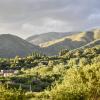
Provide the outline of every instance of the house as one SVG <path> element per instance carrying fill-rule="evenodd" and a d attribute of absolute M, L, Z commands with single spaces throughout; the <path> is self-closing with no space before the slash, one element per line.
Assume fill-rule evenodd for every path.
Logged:
<path fill-rule="evenodd" d="M 6 77 L 11 76 L 19 73 L 18 72 L 17 70 L 1 70 L 0 72 L 0 76 Z"/>

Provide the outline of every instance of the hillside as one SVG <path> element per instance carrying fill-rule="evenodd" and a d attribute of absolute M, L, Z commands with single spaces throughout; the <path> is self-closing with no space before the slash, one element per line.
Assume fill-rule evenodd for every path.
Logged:
<path fill-rule="evenodd" d="M 50 100 L 100 100 L 100 51 L 100 44 L 99 46 L 95 46 L 92 48 L 86 48 L 74 51 L 75 52 L 62 52 L 62 54 L 58 56 L 48 57 L 50 56 L 40 56 L 34 55 L 21 58 L 18 57 L 10 59 L 6 59 L 0 58 L 0 70 L 1 68 L 0 77 L 0 96 L 1 100 Z"/>
<path fill-rule="evenodd" d="M 78 48 L 83 46 L 95 40 L 100 39 L 100 30 L 98 29 L 94 29 L 96 30 L 86 31 L 88 32 L 83 32 L 75 34 L 74 34 L 64 37 L 63 38 L 52 41 L 47 42 L 42 44 L 41 46 L 44 50 L 44 52 L 46 48 L 46 50 L 47 55 L 50 51 L 51 54 L 49 55 L 54 55 L 58 53 L 60 51 L 64 49 L 69 49 L 69 50 Z"/>
<path fill-rule="evenodd" d="M 92 30 L 85 32 L 77 33 L 73 34 L 75 33 L 69 33 L 69 35 L 66 33 L 47 33 L 43 34 L 43 37 L 42 34 L 38 36 L 38 35 L 34 37 L 34 39 L 36 43 L 40 45 L 40 47 L 35 45 L 32 43 L 27 42 L 27 41 L 20 38 L 19 37 L 7 34 L 3 35 L 0 35 L 0 57 L 15 57 L 17 55 L 22 56 L 26 56 L 30 54 L 35 51 L 38 52 L 40 52 L 47 55 L 54 56 L 52 55 L 57 55 L 58 53 L 59 52 L 64 49 L 68 49 L 71 50 L 76 49 L 82 47 L 86 45 L 90 45 L 91 44 L 92 46 L 94 42 L 94 45 L 99 42 L 96 41 L 99 41 L 100 37 L 100 30 L 98 29 L 94 29 L 96 30 Z M 42 43 L 43 41 L 47 41 L 51 39 L 55 39 L 57 40 L 53 40 L 48 42 Z M 41 44 L 39 44 L 40 42 L 41 41 L 42 41 Z M 56 39 L 56 38 L 60 38 L 61 39 Z M 54 36 L 52 35 L 55 34 Z M 49 38 L 46 38 L 47 37 Z M 31 38 L 30 39 L 31 41 Z"/>
<path fill-rule="evenodd" d="M 95 40 L 79 48 L 82 48 L 93 47 L 97 45 L 100 45 L 100 39 L 96 39 L 98 40 Z"/>
<path fill-rule="evenodd" d="M 49 41 L 53 41 L 57 39 L 59 39 L 68 35 L 73 34 L 73 32 L 64 32 L 66 33 L 62 32 L 47 32 L 49 33 L 45 33 L 37 35 L 31 36 L 28 38 L 26 40 L 31 43 L 35 45 L 41 45 L 41 44 Z"/>
<path fill-rule="evenodd" d="M 21 56 L 25 56 L 33 52 L 34 51 L 38 51 L 39 49 L 39 47 L 31 44 L 24 40 L 16 36 L 11 35 L 7 34 L 3 34 L 5 35 L 0 35 L 0 57 L 15 57 L 17 55 Z"/>

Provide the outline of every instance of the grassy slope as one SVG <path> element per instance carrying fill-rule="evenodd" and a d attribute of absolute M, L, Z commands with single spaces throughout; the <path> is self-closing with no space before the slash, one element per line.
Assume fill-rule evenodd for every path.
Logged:
<path fill-rule="evenodd" d="M 85 45 L 95 40 L 100 39 L 100 30 L 98 29 L 94 30 L 85 32 L 78 33 L 73 35 L 67 36 L 63 38 L 55 40 L 56 41 L 50 41 L 43 44 L 41 46 L 44 50 L 45 51 L 47 52 L 44 52 L 50 55 L 53 55 L 58 53 L 60 50 L 65 49 L 75 49 Z"/>
<path fill-rule="evenodd" d="M 53 41 L 57 39 L 59 39 L 68 35 L 72 34 L 74 32 L 50 32 L 46 33 L 37 35 L 31 36 L 28 38 L 26 40 L 31 43 L 37 45 L 43 45 L 41 44 L 49 41 Z"/>

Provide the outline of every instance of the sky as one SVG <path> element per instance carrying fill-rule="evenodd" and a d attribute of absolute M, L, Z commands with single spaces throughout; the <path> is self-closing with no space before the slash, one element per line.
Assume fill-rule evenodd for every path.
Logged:
<path fill-rule="evenodd" d="M 99 27 L 100 25 L 100 0 L 0 0 L 0 34 L 10 34 L 17 35 L 23 38 L 26 38 L 32 35 L 41 34 L 39 33 L 53 32 L 53 31 L 57 32 L 61 32 L 78 31 L 85 30 Z"/>

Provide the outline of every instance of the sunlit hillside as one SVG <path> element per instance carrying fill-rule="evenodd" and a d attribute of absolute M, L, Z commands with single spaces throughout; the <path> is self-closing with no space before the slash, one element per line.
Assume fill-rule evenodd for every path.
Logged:
<path fill-rule="evenodd" d="M 71 39 L 71 41 L 83 41 L 87 43 L 88 42 L 90 42 L 97 39 L 100 39 L 100 29 L 95 29 L 95 30 L 84 32 L 79 33 L 70 35 L 63 38 L 52 41 L 47 42 L 39 45 L 41 46 L 39 47 L 47 47 L 58 44 L 58 43 L 66 41 L 67 39 Z"/>
<path fill-rule="evenodd" d="M 72 51 L 64 50 L 60 52 L 59 51 L 59 56 L 55 56 L 51 57 L 39 54 L 34 52 L 29 56 L 23 58 L 17 57 L 10 59 L 5 59 L 1 58 L 0 61 L 0 70 L 1 68 L 0 77 L 0 99 L 3 100 L 52 100 L 100 100 L 100 45 L 90 47 L 76 50 Z"/>
<path fill-rule="evenodd" d="M 72 50 L 75 49 L 79 48 L 85 45 L 98 39 L 100 39 L 100 29 L 96 29 L 94 30 L 88 31 L 75 34 L 74 34 L 64 37 L 63 38 L 52 41 L 47 42 L 42 44 L 40 44 L 40 46 L 43 50 L 44 53 L 48 55 L 57 55 L 59 51 L 63 50 L 64 49 Z"/>

